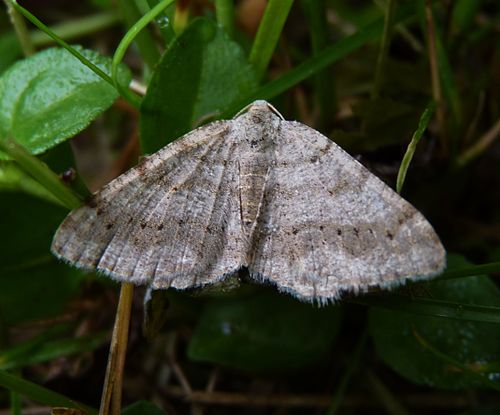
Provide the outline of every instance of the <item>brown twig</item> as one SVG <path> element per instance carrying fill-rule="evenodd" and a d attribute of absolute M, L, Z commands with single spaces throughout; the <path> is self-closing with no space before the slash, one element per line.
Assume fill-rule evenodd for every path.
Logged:
<path fill-rule="evenodd" d="M 123 374 L 127 345 L 134 286 L 130 283 L 122 283 L 117 311 L 110 348 L 107 367 L 100 408 L 99 415 L 119 415 L 121 411 L 121 401 Z"/>
<path fill-rule="evenodd" d="M 493 126 L 490 130 L 489 130 L 473 145 L 466 150 L 462 154 L 458 159 L 457 162 L 459 166 L 463 166 L 472 160 L 486 150 L 500 135 L 500 118 Z"/>
<path fill-rule="evenodd" d="M 177 386 L 170 386 L 167 391 L 170 398 L 179 399 L 193 403 L 198 403 L 208 405 L 231 406 L 265 407 L 312 408 L 325 408 L 329 406 L 331 402 L 331 395 L 326 394 L 322 395 L 305 395 L 295 394 L 263 395 L 249 394 L 234 392 L 208 392 L 200 390 L 194 390 L 191 394 L 186 394 L 182 388 Z M 433 393 L 428 394 L 423 394 L 401 395 L 399 400 L 410 407 L 439 409 L 442 408 L 464 408 L 470 404 L 466 396 L 449 393 L 444 393 L 440 395 Z M 379 407 L 379 403 L 366 399 L 366 395 L 353 395 L 355 394 L 344 397 L 341 407 L 358 408 Z"/>
<path fill-rule="evenodd" d="M 441 149 L 444 155 L 448 151 L 447 136 L 447 131 L 442 92 L 437 59 L 436 34 L 432 9 L 432 0 L 425 0 L 425 12 L 427 27 L 428 48 L 431 77 L 433 98 L 437 105 L 436 112 L 437 121 L 440 127 Z"/>

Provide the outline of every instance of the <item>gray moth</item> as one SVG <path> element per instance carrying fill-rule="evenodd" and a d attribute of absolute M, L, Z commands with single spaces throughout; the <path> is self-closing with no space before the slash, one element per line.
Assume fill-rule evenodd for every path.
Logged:
<path fill-rule="evenodd" d="M 269 282 L 302 300 L 323 303 L 338 299 L 343 292 L 364 292 L 373 287 L 388 288 L 411 280 L 426 279 L 438 274 L 445 268 L 445 251 L 436 233 L 422 214 L 333 142 L 317 131 L 299 122 L 287 121 L 266 101 L 256 101 L 231 120 L 219 121 L 200 127 L 166 146 L 102 188 L 83 206 L 71 212 L 58 229 L 52 242 L 52 253 L 77 267 L 94 269 L 121 281 L 148 285 L 154 289 L 189 289 L 219 282 L 246 268 L 251 279 Z"/>

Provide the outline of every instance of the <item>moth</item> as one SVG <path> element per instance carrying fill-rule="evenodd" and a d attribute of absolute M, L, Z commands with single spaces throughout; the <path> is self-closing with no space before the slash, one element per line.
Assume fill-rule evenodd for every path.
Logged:
<path fill-rule="evenodd" d="M 361 293 L 372 287 L 392 287 L 408 281 L 429 278 L 440 273 L 445 268 L 445 251 L 436 233 L 422 214 L 333 142 L 317 131 L 299 122 L 287 121 L 266 101 L 256 101 L 231 120 L 218 121 L 198 128 L 166 146 L 105 186 L 85 205 L 71 212 L 56 232 L 51 251 L 58 257 L 76 266 L 96 270 L 121 281 L 148 285 L 154 289 L 186 289 L 219 282 L 246 268 L 251 279 L 275 284 L 278 289 L 305 301 L 326 302 L 337 299 L 345 292 Z"/>

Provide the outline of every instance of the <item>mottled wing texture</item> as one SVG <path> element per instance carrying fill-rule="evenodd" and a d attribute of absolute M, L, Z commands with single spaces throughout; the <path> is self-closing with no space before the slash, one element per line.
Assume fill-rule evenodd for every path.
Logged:
<path fill-rule="evenodd" d="M 167 146 L 153 155 L 142 160 L 140 164 L 107 185 L 93 197 L 89 203 L 71 213 L 59 228 L 54 238 L 52 249 L 57 256 L 77 266 L 98 270 L 119 280 L 137 283 L 148 283 L 154 288 L 188 288 L 215 282 L 238 269 L 241 261 L 240 218 L 236 175 L 237 171 L 233 158 L 236 144 L 232 132 L 233 121 L 223 121 L 199 128 Z"/>
<path fill-rule="evenodd" d="M 283 121 L 274 138 L 275 144 L 274 166 L 270 174 L 263 199 L 259 221 L 256 227 L 249 270 L 252 277 L 273 282 L 282 290 L 306 300 L 325 301 L 338 298 L 342 292 L 366 291 L 370 287 L 387 287 L 399 284 L 408 279 L 428 278 L 440 272 L 445 267 L 445 251 L 431 226 L 417 210 L 334 143 L 318 132 L 300 123 Z"/>

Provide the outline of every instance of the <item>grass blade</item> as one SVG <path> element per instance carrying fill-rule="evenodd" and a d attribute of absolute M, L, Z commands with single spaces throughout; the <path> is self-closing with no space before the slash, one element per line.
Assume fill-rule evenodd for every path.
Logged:
<path fill-rule="evenodd" d="M 407 172 L 415 151 L 418 143 L 427 127 L 430 120 L 436 108 L 436 104 L 433 102 L 426 107 L 419 121 L 418 127 L 414 133 L 405 153 L 402 160 L 400 168 L 398 172 L 397 179 L 396 190 L 400 194 L 406 177 Z"/>
<path fill-rule="evenodd" d="M 284 75 L 266 84 L 244 99 L 233 104 L 221 114 L 221 118 L 229 118 L 253 101 L 259 99 L 270 99 L 288 90 L 292 87 L 304 80 L 316 74 L 330 65 L 358 49 L 367 43 L 376 39 L 381 35 L 383 28 L 383 18 L 361 29 L 354 34 L 325 49 L 288 72 Z M 400 23 L 414 16 L 415 9 L 413 3 L 407 6 L 399 8 L 395 15 L 394 23 Z"/>
<path fill-rule="evenodd" d="M 426 298 L 411 298 L 406 296 L 394 295 L 381 297 L 369 296 L 353 300 L 354 303 L 370 306 L 377 307 L 424 315 L 461 320 L 492 323 L 500 324 L 500 307 L 473 305 Z"/>
<path fill-rule="evenodd" d="M 90 415 L 97 415 L 98 413 L 96 409 L 92 408 L 45 388 L 21 378 L 10 374 L 6 371 L 0 370 L 0 385 L 9 390 L 20 394 L 36 402 L 53 407 L 56 406 L 79 409 Z"/>
<path fill-rule="evenodd" d="M 251 50 L 249 60 L 255 70 L 258 79 L 261 79 L 267 67 L 278 42 L 280 35 L 293 2 L 293 0 L 270 0 L 266 8 Z"/>

